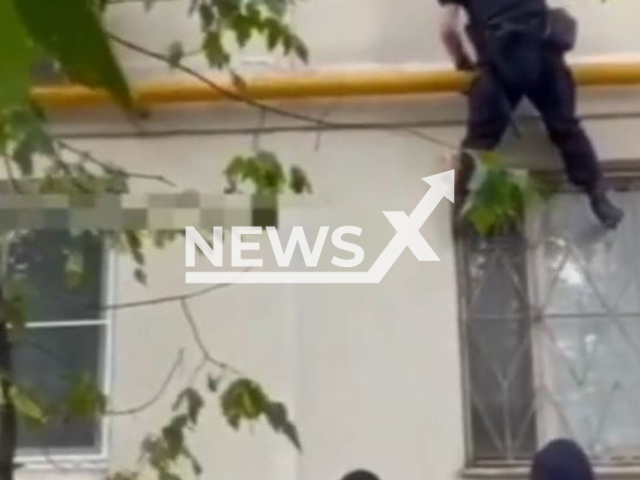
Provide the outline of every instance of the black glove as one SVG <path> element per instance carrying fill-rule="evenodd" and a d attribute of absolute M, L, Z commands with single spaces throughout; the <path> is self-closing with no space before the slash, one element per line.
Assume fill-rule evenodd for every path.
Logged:
<path fill-rule="evenodd" d="M 464 57 L 458 58 L 455 63 L 455 66 L 456 70 L 461 71 L 471 72 L 476 70 L 476 66 L 472 60 L 469 57 L 465 56 Z"/>

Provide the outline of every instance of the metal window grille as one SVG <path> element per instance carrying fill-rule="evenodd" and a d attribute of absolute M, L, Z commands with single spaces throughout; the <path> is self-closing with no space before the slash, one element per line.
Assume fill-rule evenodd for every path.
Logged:
<path fill-rule="evenodd" d="M 578 440 L 598 463 L 637 462 L 640 458 L 640 298 L 640 189 L 631 182 L 624 182 L 614 198 L 626 211 L 626 219 L 617 232 L 607 234 L 595 223 L 584 195 L 563 191 L 527 220 L 525 226 L 497 237 L 481 238 L 468 229 L 458 234 L 458 264 L 469 461 L 475 464 L 514 463 L 529 459 L 540 445 L 551 438 L 568 437 Z"/>

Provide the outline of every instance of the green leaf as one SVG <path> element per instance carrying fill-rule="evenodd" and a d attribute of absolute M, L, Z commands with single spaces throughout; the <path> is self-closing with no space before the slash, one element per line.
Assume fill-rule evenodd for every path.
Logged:
<path fill-rule="evenodd" d="M 235 33 L 237 42 L 240 47 L 245 47 L 251 37 L 254 25 L 249 17 L 242 15 L 236 15 L 232 21 L 232 28 Z"/>
<path fill-rule="evenodd" d="M 505 159 L 504 155 L 496 151 L 488 151 L 485 150 L 481 151 L 475 151 L 475 158 L 483 163 L 489 167 L 493 167 L 498 168 L 504 167 Z"/>
<path fill-rule="evenodd" d="M 478 232 L 483 235 L 488 235 L 493 227 L 498 223 L 496 214 L 491 212 L 491 210 L 481 206 L 475 206 L 469 210 L 468 217 Z"/>
<path fill-rule="evenodd" d="M 305 63 L 309 63 L 309 52 L 307 47 L 302 40 L 302 39 L 297 36 L 293 36 L 293 50 L 296 55 L 299 59 Z"/>
<path fill-rule="evenodd" d="M 154 246 L 159 249 L 163 248 L 169 243 L 173 241 L 178 234 L 183 232 L 172 230 L 158 230 L 153 233 L 153 238 Z"/>
<path fill-rule="evenodd" d="M 260 151 L 255 158 L 258 169 L 258 180 L 256 184 L 258 192 L 275 194 L 280 193 L 283 187 L 286 183 L 286 180 L 283 169 L 275 154 L 264 151 Z"/>
<path fill-rule="evenodd" d="M 198 476 L 202 475 L 203 471 L 203 469 L 200 463 L 193 455 L 189 455 L 189 459 L 192 467 L 192 469 L 195 475 Z"/>
<path fill-rule="evenodd" d="M 210 392 L 215 393 L 217 392 L 219 385 L 220 381 L 221 380 L 210 375 L 208 375 L 207 378 L 207 387 Z"/>
<path fill-rule="evenodd" d="M 124 170 L 116 169 L 111 169 L 105 166 L 103 167 L 104 175 L 102 178 L 102 191 L 111 194 L 124 194 L 129 192 L 129 188 L 128 184 L 129 176 Z"/>
<path fill-rule="evenodd" d="M 158 476 L 159 480 L 182 480 L 182 478 L 178 475 L 174 473 L 167 470 L 162 470 L 158 472 Z"/>
<path fill-rule="evenodd" d="M 229 385 L 221 397 L 221 403 L 222 411 L 230 426 L 237 430 L 243 420 L 250 421 L 256 420 L 259 416 L 263 414 L 268 403 L 267 398 L 259 385 L 249 379 L 243 378 L 235 381 Z"/>
<path fill-rule="evenodd" d="M 14 385 L 12 385 L 9 391 L 11 399 L 18 413 L 31 424 L 37 426 L 45 426 L 48 422 L 48 417 L 40 401 L 29 395 Z"/>
<path fill-rule="evenodd" d="M 219 32 L 207 32 L 204 40 L 203 47 L 207 59 L 210 65 L 217 68 L 221 68 L 227 65 L 230 60 L 229 54 L 225 50 L 221 40 Z"/>
<path fill-rule="evenodd" d="M 167 451 L 167 455 L 171 460 L 175 460 L 185 449 L 185 445 L 184 430 L 190 419 L 185 415 L 179 415 L 174 417 L 170 423 L 162 429 L 162 436 L 165 442 Z"/>
<path fill-rule="evenodd" d="M 16 289 L 16 291 L 9 291 L 5 294 L 4 305 L 4 311 L 6 320 L 8 324 L 19 331 L 27 324 L 27 307 L 25 295 L 20 291 Z"/>
<path fill-rule="evenodd" d="M 0 109 L 24 106 L 28 100 L 30 82 L 31 64 L 33 57 L 33 53 L 27 33 L 17 12 L 13 0 L 0 0 L 0 57 L 2 61 L 2 73 L 0 77 Z"/>
<path fill-rule="evenodd" d="M 283 36 L 284 32 L 283 27 L 277 20 L 272 18 L 268 18 L 263 22 L 263 26 L 266 30 L 267 49 L 270 51 L 274 50 L 277 47 Z"/>
<path fill-rule="evenodd" d="M 149 435 L 143 440 L 141 448 L 142 452 L 148 457 L 149 463 L 154 469 L 159 470 L 166 469 L 168 459 L 166 454 L 166 450 L 164 440 L 153 435 Z"/>
<path fill-rule="evenodd" d="M 286 406 L 279 402 L 270 402 L 265 410 L 265 414 L 269 423 L 275 432 L 281 433 L 287 437 L 298 450 L 302 450 L 298 432 L 296 427 L 289 418 Z"/>
<path fill-rule="evenodd" d="M 125 232 L 125 237 L 129 251 L 131 254 L 133 259 L 139 267 L 140 266 L 144 265 L 145 261 L 144 255 L 142 251 L 142 244 L 141 233 L 133 230 L 129 230 Z"/>
<path fill-rule="evenodd" d="M 35 153 L 33 147 L 29 144 L 28 139 L 24 139 L 18 143 L 13 153 L 12 157 L 15 162 L 18 166 L 22 174 L 26 176 L 31 176 L 33 173 L 33 154 Z"/>
<path fill-rule="evenodd" d="M 14 0 L 14 4 L 31 38 L 58 61 L 71 79 L 88 86 L 104 88 L 125 107 L 130 108 L 134 105 L 127 83 L 100 23 L 97 13 L 86 0 L 62 0 L 52 1 L 30 0 Z"/>
<path fill-rule="evenodd" d="M 110 0 L 93 0 L 94 6 L 97 10 L 99 12 L 103 13 L 106 9 L 110 2 Z"/>
<path fill-rule="evenodd" d="M 247 85 L 245 81 L 242 77 L 242 76 L 233 70 L 229 70 L 231 71 L 229 72 L 231 76 L 233 85 L 239 90 L 245 90 L 247 89 Z"/>
<path fill-rule="evenodd" d="M 204 31 L 208 31 L 212 26 L 215 20 L 215 15 L 210 5 L 206 3 L 202 2 L 198 7 L 198 12 L 200 17 L 201 25 L 201 29 Z"/>
<path fill-rule="evenodd" d="M 285 55 L 289 55 L 293 47 L 293 35 L 289 30 L 288 28 L 284 29 L 283 28 L 283 33 L 281 41 L 283 50 Z"/>
<path fill-rule="evenodd" d="M 172 68 L 178 67 L 184 55 L 184 50 L 181 42 L 177 41 L 173 41 L 170 45 L 169 44 L 167 57 L 169 66 Z"/>
<path fill-rule="evenodd" d="M 273 430 L 286 436 L 296 448 L 301 449 L 301 445 L 297 429 L 290 419 L 286 407 L 283 403 L 271 401 L 259 385 L 250 379 L 243 378 L 235 381 L 228 387 L 221 396 L 221 405 L 223 414 L 232 428 L 238 429 L 243 421 L 253 422 L 262 416 L 264 416 Z"/>
<path fill-rule="evenodd" d="M 258 31 L 262 31 L 263 27 L 262 22 L 262 14 L 259 7 L 258 7 L 255 2 L 247 4 L 245 10 L 245 14 L 254 27 Z"/>
<path fill-rule="evenodd" d="M 227 185 L 224 192 L 226 194 L 231 194 L 236 193 L 238 189 L 238 185 L 239 181 L 243 175 L 247 165 L 247 161 L 244 157 L 240 156 L 235 156 L 227 166 L 224 171 L 225 176 L 227 181 Z"/>
<path fill-rule="evenodd" d="M 238 183 L 243 182 L 252 183 L 256 194 L 267 196 L 279 195 L 287 185 L 287 178 L 280 162 L 274 153 L 265 151 L 260 151 L 252 156 L 245 157 L 241 156 L 234 157 L 224 171 L 227 181 L 227 186 L 224 194 L 230 194 L 238 191 Z M 300 167 L 292 167 L 289 182 L 289 186 L 293 192 L 298 194 L 311 192 L 311 186 L 305 173 Z"/>
<path fill-rule="evenodd" d="M 476 167 L 469 186 L 470 194 L 466 200 L 460 213 L 463 218 L 467 218 L 478 232 L 482 235 L 505 232 L 520 223 L 525 211 L 545 196 L 544 191 L 538 183 L 532 179 L 526 171 L 509 169 L 504 166 L 503 158 L 500 154 L 493 152 L 472 152 Z"/>
<path fill-rule="evenodd" d="M 241 1 L 237 0 L 215 0 L 214 3 L 218 10 L 220 16 L 225 19 L 229 19 L 236 15 L 240 11 Z"/>
<path fill-rule="evenodd" d="M 180 393 L 175 401 L 172 409 L 175 411 L 179 409 L 184 402 L 186 405 L 187 417 L 192 424 L 197 424 L 199 415 L 204 405 L 204 400 L 198 391 L 192 388 L 187 388 Z"/>
<path fill-rule="evenodd" d="M 287 0 L 264 0 L 264 3 L 272 14 L 279 18 L 283 18 L 287 10 Z"/>
<path fill-rule="evenodd" d="M 148 278 L 146 273 L 144 269 L 139 267 L 138 267 L 134 269 L 134 278 L 139 284 L 143 285 L 147 285 L 148 281 Z"/>
<path fill-rule="evenodd" d="M 309 193 L 309 194 L 313 192 L 311 184 L 305 171 L 301 168 L 297 166 L 292 166 L 290 173 L 290 179 L 289 186 L 292 192 L 298 194 Z"/>
<path fill-rule="evenodd" d="M 94 418 L 103 413 L 106 405 L 106 398 L 94 382 L 89 376 L 85 375 L 72 385 L 67 397 L 65 404 L 65 410 L 68 415 L 72 417 L 83 418 Z"/>
<path fill-rule="evenodd" d="M 70 252 L 67 256 L 65 264 L 65 276 L 67 283 L 70 287 L 76 287 L 81 284 L 84 276 L 84 257 L 83 252 L 76 250 Z"/>
<path fill-rule="evenodd" d="M 107 477 L 107 480 L 137 480 L 138 477 L 138 473 L 130 471 L 124 471 L 116 472 L 111 475 Z"/>

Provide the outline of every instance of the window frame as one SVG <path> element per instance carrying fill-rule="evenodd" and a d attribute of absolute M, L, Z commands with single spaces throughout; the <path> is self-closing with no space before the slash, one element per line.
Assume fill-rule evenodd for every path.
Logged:
<path fill-rule="evenodd" d="M 482 479 L 497 478 L 528 478 L 530 460 L 515 460 L 506 458 L 501 460 L 483 460 L 476 457 L 473 437 L 471 381 L 469 367 L 469 340 L 466 323 L 470 317 L 466 304 L 470 294 L 469 283 L 470 279 L 465 268 L 469 253 L 462 238 L 457 232 L 454 238 L 458 296 L 458 317 L 461 365 L 461 379 L 465 451 L 464 464 L 460 474 L 464 478 Z M 533 207 L 526 215 L 522 223 L 522 233 L 528 242 L 533 242 L 535 246 L 527 249 L 525 269 L 528 299 L 528 314 L 531 323 L 530 332 L 533 391 L 537 393 L 548 375 L 548 367 L 544 364 L 549 361 L 543 350 L 543 343 L 539 338 L 543 333 L 540 324 L 543 319 L 542 304 L 545 292 L 543 291 L 544 273 L 541 262 L 544 251 L 536 243 L 542 236 L 542 225 L 540 221 L 544 206 Z M 640 473 L 640 451 L 637 456 L 630 459 L 593 460 L 597 476 L 616 479 L 636 478 Z M 640 195 L 640 169 L 621 169 L 610 173 L 611 186 L 614 191 L 637 191 Z M 555 415 L 546 408 L 538 408 L 537 394 L 533 400 L 536 405 L 536 442 L 538 447 L 550 436 L 544 432 L 549 432 L 550 418 Z M 584 194 L 571 185 L 558 172 L 533 172 L 554 183 L 558 193 L 573 193 L 578 195 Z M 589 207 L 585 201 L 585 208 Z"/>
<path fill-rule="evenodd" d="M 456 234 L 455 241 L 458 298 L 458 313 L 460 350 L 462 363 L 461 370 L 464 424 L 465 460 L 464 471 L 479 473 L 486 470 L 490 477 L 497 470 L 501 471 L 509 476 L 513 472 L 524 472 L 523 468 L 530 463 L 526 460 L 505 459 L 499 460 L 484 460 L 476 458 L 475 451 L 472 416 L 473 400 L 471 393 L 470 352 L 470 342 L 467 325 L 469 314 L 467 310 L 467 301 L 472 294 L 470 278 L 467 274 L 466 266 L 468 266 L 469 252 L 465 245 L 464 237 Z M 531 345 L 532 391 L 535 391 L 537 370 L 535 363 L 535 348 L 532 329 L 528 331 Z M 525 253 L 525 275 L 527 279 L 527 300 L 531 299 L 530 292 L 533 287 L 529 281 L 529 264 L 530 258 L 528 253 Z M 522 232 L 527 239 L 529 234 L 527 221 L 522 223 Z M 538 431 L 536 418 L 536 437 Z M 532 306 L 529 300 L 528 307 Z"/>
<path fill-rule="evenodd" d="M 110 455 L 112 434 L 111 429 L 111 420 L 108 415 L 103 415 L 100 419 L 100 440 L 97 448 L 74 452 L 72 448 L 56 450 L 52 448 L 49 454 L 40 451 L 43 449 L 33 449 L 34 453 L 21 453 L 19 447 L 16 457 L 16 463 L 22 464 L 24 469 L 33 470 L 66 469 L 101 470 L 107 467 L 107 463 Z M 33 322 L 26 328 L 40 329 L 68 327 L 66 328 L 81 328 L 87 326 L 103 326 L 103 333 L 100 339 L 100 352 L 98 362 L 98 368 L 99 386 L 108 398 L 113 389 L 115 324 L 115 311 L 107 308 L 104 312 L 104 319 Z M 115 304 L 117 282 L 117 265 L 119 259 L 117 253 L 103 242 L 103 264 L 101 292 L 104 305 L 111 305 Z"/>

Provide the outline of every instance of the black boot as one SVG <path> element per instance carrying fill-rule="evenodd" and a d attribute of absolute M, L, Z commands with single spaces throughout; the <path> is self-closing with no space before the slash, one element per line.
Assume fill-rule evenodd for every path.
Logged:
<path fill-rule="evenodd" d="M 624 212 L 611 202 L 603 188 L 598 188 L 589 194 L 592 211 L 605 228 L 612 230 L 618 228 L 617 227 L 624 217 Z"/>

